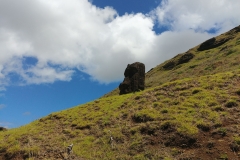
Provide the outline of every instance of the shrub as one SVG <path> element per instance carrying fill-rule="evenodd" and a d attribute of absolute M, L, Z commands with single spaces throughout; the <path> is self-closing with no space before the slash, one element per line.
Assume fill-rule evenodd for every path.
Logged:
<path fill-rule="evenodd" d="M 166 130 L 175 128 L 175 126 L 172 122 L 168 121 L 163 122 L 160 126 L 160 127 L 162 130 Z"/>
<path fill-rule="evenodd" d="M 158 102 L 154 102 L 153 105 L 153 107 L 158 107 L 159 105 L 159 103 Z"/>
<path fill-rule="evenodd" d="M 221 136 L 225 136 L 227 133 L 227 129 L 225 128 L 219 128 L 218 130 L 218 134 L 223 135 Z"/>
<path fill-rule="evenodd" d="M 227 51 L 226 55 L 228 56 L 229 55 L 237 51 L 230 49 L 232 50 Z"/>
<path fill-rule="evenodd" d="M 240 43 L 240 39 L 237 39 L 236 44 L 237 45 L 239 45 Z"/>
<path fill-rule="evenodd" d="M 162 111 L 161 109 L 161 113 L 164 113 L 162 114 L 167 113 L 168 113 L 168 110 L 167 109 L 163 109 Z"/>
<path fill-rule="evenodd" d="M 237 102 L 234 100 L 231 99 L 227 101 L 225 105 L 226 107 L 230 108 L 238 106 Z"/>
<path fill-rule="evenodd" d="M 153 121 L 154 119 L 152 115 L 148 113 L 135 113 L 132 117 L 133 121 L 138 123 L 150 121 Z"/>
<path fill-rule="evenodd" d="M 210 125 L 206 123 L 199 123 L 198 125 L 197 123 L 197 128 L 201 129 L 201 130 L 206 132 L 210 130 Z"/>
<path fill-rule="evenodd" d="M 213 109 L 218 112 L 219 111 L 224 111 L 224 110 L 221 106 L 217 106 Z"/>
<path fill-rule="evenodd" d="M 7 152 L 11 154 L 11 155 L 15 154 L 20 151 L 21 151 L 21 147 L 20 144 L 16 144 L 7 149 Z"/>
<path fill-rule="evenodd" d="M 202 89 L 197 88 L 193 90 L 192 93 L 192 94 L 196 94 L 202 91 L 200 90 Z"/>
<path fill-rule="evenodd" d="M 240 90 L 237 90 L 236 93 L 238 95 L 240 95 Z"/>
<path fill-rule="evenodd" d="M 221 153 L 220 158 L 222 160 L 228 160 L 228 157 L 226 153 L 222 154 Z"/>
<path fill-rule="evenodd" d="M 234 136 L 234 140 L 230 145 L 230 147 L 232 151 L 237 152 L 240 150 L 240 137 L 236 136 L 235 138 Z"/>

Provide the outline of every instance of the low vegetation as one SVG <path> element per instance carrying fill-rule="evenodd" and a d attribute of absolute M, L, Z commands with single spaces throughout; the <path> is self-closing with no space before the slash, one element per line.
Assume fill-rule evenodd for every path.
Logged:
<path fill-rule="evenodd" d="M 141 92 L 119 96 L 113 96 L 99 99 L 92 102 L 63 111 L 53 113 L 48 116 L 35 121 L 28 125 L 0 133 L 0 143 L 1 152 L 7 154 L 6 157 L 15 157 L 20 154 L 27 158 L 35 157 L 42 158 L 56 157 L 61 158 L 61 154 L 68 144 L 74 143 L 73 156 L 85 159 L 155 159 L 181 157 L 185 158 L 191 155 L 185 148 L 205 149 L 208 150 L 205 146 L 209 145 L 207 140 L 212 141 L 217 146 L 219 139 L 233 143 L 239 147 L 238 123 L 236 123 L 240 110 L 239 94 L 240 70 L 222 73 L 194 78 L 190 78 L 168 82 L 156 87 L 151 88 Z M 201 141 L 203 134 L 211 134 L 214 136 Z M 229 146 L 229 154 L 234 155 Z M 114 141 L 109 141 L 112 135 Z"/>

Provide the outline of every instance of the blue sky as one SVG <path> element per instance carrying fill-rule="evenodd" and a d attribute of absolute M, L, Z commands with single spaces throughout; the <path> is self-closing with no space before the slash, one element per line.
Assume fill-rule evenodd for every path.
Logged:
<path fill-rule="evenodd" d="M 17 0 L 19 1 L 9 0 L 0 2 L 0 125 L 9 128 L 19 127 L 51 113 L 73 107 L 96 99 L 116 88 L 123 79 L 123 74 L 127 64 L 139 61 L 146 65 L 146 71 L 153 67 L 178 54 L 184 52 L 207 39 L 222 33 L 240 24 L 240 0 L 204 0 L 200 1 L 184 0 L 124 0 L 120 1 L 112 0 L 73 0 L 69 1 L 61 0 Z"/>

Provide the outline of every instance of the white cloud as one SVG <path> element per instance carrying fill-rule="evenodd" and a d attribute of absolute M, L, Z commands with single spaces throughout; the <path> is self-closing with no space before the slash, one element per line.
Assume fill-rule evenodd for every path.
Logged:
<path fill-rule="evenodd" d="M 147 64 L 151 64 L 151 61 L 153 61 L 152 63 L 155 65 L 167 59 L 169 59 L 175 56 L 176 54 L 185 52 L 192 47 L 196 46 L 197 45 L 201 42 L 211 37 L 210 36 L 210 35 L 206 33 L 201 33 L 195 32 L 192 30 L 188 30 L 184 31 L 180 31 L 182 32 L 176 31 L 168 31 L 164 32 L 159 35 L 154 43 L 155 45 L 154 49 L 155 55 L 156 56 L 151 59 L 149 58 L 150 63 Z"/>
<path fill-rule="evenodd" d="M 240 0 L 203 0 L 199 1 L 183 0 L 163 0 L 160 6 L 155 9 L 157 16 L 160 25 L 165 25 L 170 27 L 174 30 L 184 30 L 193 29 L 198 30 L 200 29 L 204 31 L 208 30 L 212 28 L 216 29 L 220 29 L 220 33 L 228 30 L 240 24 L 240 19 L 237 17 L 240 13 Z"/>
<path fill-rule="evenodd" d="M 18 74 L 21 78 L 22 83 L 30 84 L 51 83 L 57 80 L 66 81 L 70 81 L 75 69 L 78 69 L 88 74 L 95 80 L 106 83 L 119 80 L 123 77 L 124 70 L 128 63 L 132 63 L 138 61 L 145 63 L 147 70 L 168 59 L 181 52 L 183 52 L 212 36 L 203 31 L 213 28 L 220 29 L 219 33 L 238 25 L 240 20 L 238 19 L 240 3 L 238 0 L 208 0 L 203 1 L 177 0 L 162 1 L 161 5 L 151 12 L 150 16 L 139 13 L 135 14 L 126 14 L 120 17 L 113 8 L 109 7 L 102 9 L 92 5 L 88 0 L 73 0 L 69 1 L 61 0 L 21 0 L 17 1 L 11 0 L 7 1 L 0 1 L 0 91 L 5 89 L 5 86 L 9 84 L 10 80 L 10 73 Z M 172 28 L 171 29 L 158 35 L 152 30 L 155 22 L 153 14 L 157 18 L 160 26 L 164 25 Z M 37 59 L 36 63 L 26 68 L 23 63 L 25 57 L 33 57 Z"/>

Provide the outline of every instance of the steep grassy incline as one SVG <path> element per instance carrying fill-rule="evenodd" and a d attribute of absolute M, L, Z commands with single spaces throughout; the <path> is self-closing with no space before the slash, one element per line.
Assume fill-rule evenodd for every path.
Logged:
<path fill-rule="evenodd" d="M 216 37 L 209 40 L 191 49 L 184 53 L 180 54 L 169 60 L 157 66 L 146 73 L 146 78 L 145 82 L 146 84 L 146 88 L 149 88 L 163 84 L 163 83 L 180 79 L 191 77 L 196 77 L 229 71 L 235 70 L 236 69 L 240 69 L 240 26 L 239 26 L 217 37 Z M 116 89 L 111 92 L 105 95 L 105 97 L 119 94 L 119 90 Z"/>
<path fill-rule="evenodd" d="M 62 159 L 66 158 L 70 159 L 87 160 L 103 159 L 118 160 L 123 159 L 130 160 L 134 159 L 138 160 L 151 159 L 161 160 L 188 159 L 195 159 L 199 158 L 204 160 L 221 159 L 239 159 L 240 141 L 240 69 L 231 71 L 198 77 L 182 78 L 182 79 L 164 83 L 158 86 L 150 88 L 138 93 L 119 96 L 104 97 L 95 101 L 63 111 L 53 113 L 48 116 L 35 121 L 25 126 L 18 128 L 0 132 L 0 159 Z M 73 153 L 68 156 L 66 153 L 66 146 L 72 143 L 74 144 Z M 199 66 L 196 59 L 189 66 L 194 64 Z M 152 73 L 156 72 L 160 67 L 157 67 Z M 225 56 L 234 56 L 236 53 Z M 178 72 L 174 70 L 170 72 Z"/>

